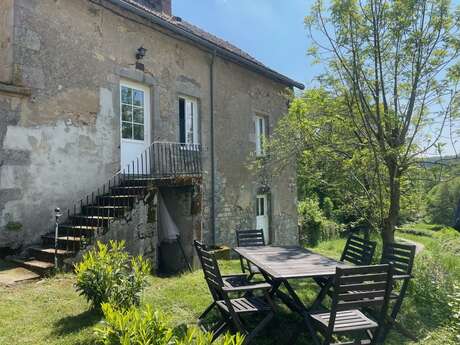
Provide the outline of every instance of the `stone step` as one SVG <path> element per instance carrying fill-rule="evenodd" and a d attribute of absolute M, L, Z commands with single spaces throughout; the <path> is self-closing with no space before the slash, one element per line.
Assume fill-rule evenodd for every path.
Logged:
<path fill-rule="evenodd" d="M 69 236 L 82 237 L 93 237 L 95 233 L 99 231 L 103 231 L 103 228 L 101 227 L 82 225 L 62 224 L 60 225 L 59 226 L 59 236 L 63 237 L 69 235 Z M 52 234 L 53 238 L 54 238 L 54 233 Z"/>
<path fill-rule="evenodd" d="M 18 258 L 12 258 L 8 260 L 10 261 L 17 264 L 22 267 L 34 272 L 40 275 L 41 276 L 45 275 L 51 272 L 54 267 L 54 263 L 33 259 L 28 258 L 24 259 Z"/>
<path fill-rule="evenodd" d="M 83 209 L 82 215 L 97 216 L 122 217 L 129 208 L 124 206 L 111 205 L 107 206 L 93 205 L 89 205 L 91 206 L 84 206 Z"/>
<path fill-rule="evenodd" d="M 40 279 L 41 276 L 45 275 L 47 271 L 37 268 L 37 264 L 33 263 L 31 264 L 27 261 L 16 258 L 8 258 L 7 261 L 11 263 L 11 267 L 9 267 L 1 271 L 0 272 L 0 285 L 13 286 L 16 284 L 24 283 Z"/>
<path fill-rule="evenodd" d="M 58 238 L 58 248 L 61 249 L 65 249 L 80 250 L 82 245 L 86 238 L 83 236 L 70 236 L 59 235 Z M 42 237 L 43 244 L 47 246 L 51 246 L 54 247 L 55 240 L 54 233 L 50 233 L 43 236 Z"/>
<path fill-rule="evenodd" d="M 115 217 L 99 216 L 77 215 L 69 217 L 71 218 L 72 225 L 73 224 L 81 226 L 100 227 L 106 227 L 109 223 L 110 222 L 116 219 Z"/>
<path fill-rule="evenodd" d="M 29 248 L 30 257 L 35 259 L 39 261 L 52 262 L 50 263 L 54 262 L 55 250 L 54 248 L 32 247 L 33 248 Z M 59 261 L 62 262 L 63 259 L 71 257 L 75 255 L 76 251 L 69 250 L 63 249 L 58 249 L 56 253 Z"/>
<path fill-rule="evenodd" d="M 144 186 L 118 186 L 116 187 L 111 187 L 111 191 L 112 195 L 132 195 L 139 196 L 144 194 L 146 189 Z"/>
<path fill-rule="evenodd" d="M 103 206 L 107 205 L 118 206 L 122 206 L 131 208 L 133 207 L 137 197 L 134 195 L 102 195 L 104 196 L 100 196 L 96 197 L 96 203 Z"/>

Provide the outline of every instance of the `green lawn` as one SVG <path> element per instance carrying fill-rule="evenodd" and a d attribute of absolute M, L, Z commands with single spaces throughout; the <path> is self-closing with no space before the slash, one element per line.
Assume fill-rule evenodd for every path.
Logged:
<path fill-rule="evenodd" d="M 74 276 L 70 274 L 61 274 L 49 279 L 8 288 L 0 287 L 0 344 L 38 345 L 43 344 L 75 345 L 94 344 L 93 327 L 101 320 L 98 316 L 89 311 L 87 302 L 74 291 Z M 405 344 L 416 345 L 455 344 L 449 340 L 452 335 L 444 321 L 446 320 L 445 309 L 443 298 L 437 301 L 436 291 L 429 291 L 427 296 L 422 296 L 424 289 L 432 290 L 431 282 L 426 286 L 419 279 L 430 279 L 425 267 L 434 239 L 423 237 L 427 249 L 418 257 L 415 275 L 420 269 L 420 277 L 416 278 L 410 289 L 410 294 L 404 305 L 401 320 L 406 327 L 418 335 L 421 340 L 415 343 L 401 337 L 397 332 L 391 332 L 387 344 L 396 345 Z M 185 325 L 194 323 L 198 314 L 206 307 L 210 299 L 201 271 L 168 278 L 150 277 L 150 285 L 144 293 L 143 303 L 148 303 L 168 314 L 172 325 L 177 326 L 178 332 Z M 299 320 L 283 306 L 279 306 L 277 316 L 271 327 L 258 339 L 257 344 L 284 344 Z M 320 244 L 315 250 L 335 258 L 339 256 L 344 244 L 343 239 Z M 317 290 L 314 284 L 307 280 L 295 284 L 302 297 L 307 301 L 313 299 Z M 239 261 L 222 261 L 222 267 L 225 272 L 239 271 Z M 459 278 L 460 263 L 451 258 L 442 260 L 442 265 L 457 265 L 454 280 Z M 420 237 L 400 233 L 399 236 L 416 240 Z M 299 344 L 311 344 L 305 335 Z M 434 271 L 433 275 L 442 274 Z"/>

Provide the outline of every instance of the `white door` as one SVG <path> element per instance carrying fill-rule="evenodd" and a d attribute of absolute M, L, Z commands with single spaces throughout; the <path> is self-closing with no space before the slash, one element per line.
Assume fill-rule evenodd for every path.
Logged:
<path fill-rule="evenodd" d="M 141 156 L 150 145 L 150 89 L 143 85 L 125 81 L 120 83 L 120 111 L 121 117 L 120 121 L 121 141 L 121 170 L 125 169 L 127 172 L 127 166 L 130 165 L 130 172 L 132 168 L 132 162 Z M 137 170 L 137 164 L 134 164 L 134 165 Z"/>
<path fill-rule="evenodd" d="M 270 240 L 269 233 L 269 223 L 268 206 L 267 199 L 268 201 L 267 195 L 259 195 L 257 196 L 256 219 L 256 228 L 258 229 L 262 229 L 264 234 L 265 244 L 268 244 Z"/>

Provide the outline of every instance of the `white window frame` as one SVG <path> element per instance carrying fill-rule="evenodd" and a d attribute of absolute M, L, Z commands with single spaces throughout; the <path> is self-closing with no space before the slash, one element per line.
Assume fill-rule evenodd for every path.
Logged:
<path fill-rule="evenodd" d="M 196 145 L 200 144 L 200 132 L 199 121 L 200 117 L 198 107 L 198 100 L 195 98 L 180 95 L 179 97 L 179 101 L 182 99 L 185 103 L 185 115 L 184 113 L 185 122 L 184 126 L 185 130 L 185 144 L 191 144 Z M 181 136 L 181 133 L 179 132 L 179 137 Z M 181 130 L 179 125 L 179 130 Z M 179 120 L 180 122 L 180 115 Z"/>
<path fill-rule="evenodd" d="M 120 99 L 119 98 L 120 114 L 120 139 L 121 141 L 137 143 L 150 143 L 150 91 L 147 86 L 126 80 L 122 80 L 119 85 Z M 122 123 L 130 121 L 123 121 L 122 114 L 122 109 L 123 105 L 122 98 L 122 88 L 125 87 L 135 90 L 142 91 L 144 95 L 144 103 L 142 107 L 144 114 L 144 125 L 143 123 L 144 131 L 144 139 L 142 140 L 131 138 L 132 139 L 123 138 L 122 131 Z M 134 112 L 132 113 L 133 118 L 131 122 L 132 125 L 136 124 L 134 121 Z"/>
<path fill-rule="evenodd" d="M 254 118 L 255 141 L 256 148 L 255 151 L 257 157 L 261 157 L 265 156 L 264 141 L 266 137 L 267 133 L 267 118 L 264 116 L 259 115 L 255 115 Z"/>

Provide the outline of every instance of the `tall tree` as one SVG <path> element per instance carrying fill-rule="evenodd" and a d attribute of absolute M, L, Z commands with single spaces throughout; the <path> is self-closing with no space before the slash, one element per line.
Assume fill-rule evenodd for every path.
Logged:
<path fill-rule="evenodd" d="M 326 1 L 316 0 L 310 15 L 306 19 L 313 45 L 310 51 L 319 62 L 328 64 L 327 72 L 319 78 L 323 84 L 346 101 L 349 115 L 355 133 L 375 161 L 374 169 L 380 169 L 381 163 L 385 169 L 384 173 L 378 172 L 379 182 L 388 196 L 388 200 L 381 200 L 381 206 L 384 210 L 380 225 L 383 242 L 394 242 L 394 230 L 400 216 L 401 198 L 401 180 L 421 156 L 437 144 L 445 128 L 457 115 L 459 103 L 458 86 L 460 71 L 458 60 L 460 53 L 459 14 L 453 11 L 449 0 L 332 0 Z"/>

